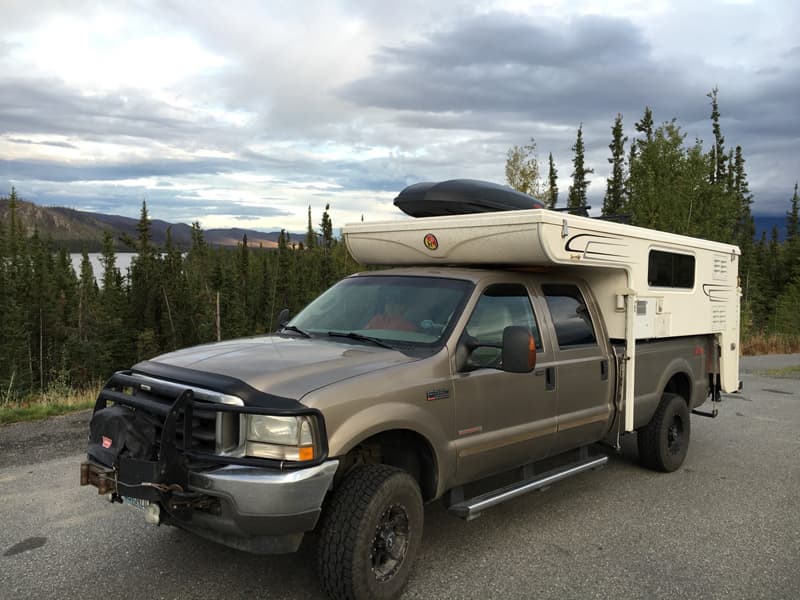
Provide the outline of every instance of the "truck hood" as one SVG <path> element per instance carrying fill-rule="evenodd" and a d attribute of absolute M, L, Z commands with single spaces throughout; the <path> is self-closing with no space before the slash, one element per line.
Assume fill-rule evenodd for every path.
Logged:
<path fill-rule="evenodd" d="M 387 367 L 417 360 L 398 351 L 331 340 L 321 340 L 275 336 L 260 336 L 192 347 L 159 356 L 148 362 L 180 367 L 208 374 L 215 374 L 237 379 L 258 390 L 268 394 L 298 400 L 315 389 L 355 376 Z"/>

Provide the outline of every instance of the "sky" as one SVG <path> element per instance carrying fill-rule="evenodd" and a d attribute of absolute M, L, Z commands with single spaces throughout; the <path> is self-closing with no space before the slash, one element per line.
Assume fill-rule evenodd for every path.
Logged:
<path fill-rule="evenodd" d="M 609 172 L 611 125 L 619 112 L 629 138 L 647 105 L 657 124 L 675 118 L 691 143 L 698 137 L 708 149 L 712 140 L 708 91 L 717 86 L 726 148 L 742 145 L 756 214 L 784 214 L 800 171 L 800 7 L 795 0 L 611 0 L 381 1 L 143 0 L 113 2 L 85 0 L 0 0 L 0 196 L 15 187 L 20 198 L 42 204 L 137 217 L 145 200 L 152 218 L 217 227 L 304 231 L 310 206 L 316 227 L 327 204 L 335 228 L 349 222 L 403 218 L 391 201 L 402 188 L 415 182 L 467 178 L 503 183 L 507 150 L 534 139 L 543 170 L 551 152 L 558 168 L 561 206 L 569 186 L 576 132 L 582 125 L 587 167 L 592 168 L 589 203 L 599 210 Z"/>

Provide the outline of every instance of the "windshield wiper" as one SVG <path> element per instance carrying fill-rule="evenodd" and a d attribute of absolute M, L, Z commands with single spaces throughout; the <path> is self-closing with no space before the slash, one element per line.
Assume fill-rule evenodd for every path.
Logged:
<path fill-rule="evenodd" d="M 331 337 L 343 337 L 359 341 L 372 343 L 381 347 L 389 349 L 396 350 L 396 348 L 378 338 L 367 336 L 354 332 L 345 332 L 329 331 L 328 334 Z"/>
<path fill-rule="evenodd" d="M 295 326 L 291 325 L 283 325 L 280 331 L 282 332 L 288 330 L 299 334 L 306 338 L 311 338 L 312 336 L 308 333 Z"/>

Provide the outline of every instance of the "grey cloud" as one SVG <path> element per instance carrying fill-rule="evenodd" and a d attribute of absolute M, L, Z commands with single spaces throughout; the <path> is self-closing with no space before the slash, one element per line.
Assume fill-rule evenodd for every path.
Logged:
<path fill-rule="evenodd" d="M 76 149 L 77 147 L 67 142 L 55 141 L 35 141 L 26 139 L 14 138 L 7 138 L 8 141 L 14 143 L 18 144 L 33 145 L 40 145 L 73 149 Z"/>
<path fill-rule="evenodd" d="M 93 164 L 76 165 L 52 161 L 38 160 L 16 160 L 0 159 L 0 176 L 12 180 L 33 180 L 59 182 L 109 181 L 150 177 L 180 176 L 201 174 L 206 175 L 226 173 L 242 168 L 245 163 L 224 159 L 212 159 L 176 160 L 172 159 L 110 164 Z"/>
<path fill-rule="evenodd" d="M 77 136 L 87 140 L 105 142 L 120 140 L 130 143 L 132 138 L 175 143 L 182 146 L 194 146 L 198 139 L 213 138 L 221 145 L 235 136 L 230 128 L 212 120 L 146 97 L 136 90 L 123 90 L 103 95 L 86 96 L 79 90 L 53 79 L 31 78 L 0 78 L 0 134 L 16 133 L 52 135 L 57 134 Z"/>
<path fill-rule="evenodd" d="M 673 87 L 681 78 L 671 69 L 658 66 L 650 55 L 650 49 L 638 30 L 628 21 L 603 17 L 582 17 L 566 23 L 550 22 L 544 24 L 503 13 L 462 20 L 451 30 L 432 34 L 426 42 L 384 49 L 375 58 L 376 67 L 372 76 L 350 83 L 339 91 L 342 96 L 358 105 L 410 111 L 445 112 L 508 112 L 526 115 L 533 119 L 578 122 L 588 113 L 640 110 L 653 97 L 679 97 Z"/>

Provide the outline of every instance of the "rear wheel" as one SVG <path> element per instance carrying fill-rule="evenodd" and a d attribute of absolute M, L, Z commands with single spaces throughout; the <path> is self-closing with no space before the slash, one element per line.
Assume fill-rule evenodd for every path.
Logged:
<path fill-rule="evenodd" d="M 638 430 L 638 447 L 640 462 L 648 468 L 665 472 L 672 472 L 679 468 L 685 459 L 688 449 L 690 438 L 690 413 L 686 402 L 681 396 L 670 393 L 664 393 L 657 409 L 650 422 Z"/>
<path fill-rule="evenodd" d="M 423 518 L 422 498 L 416 481 L 405 471 L 385 465 L 364 465 L 353 469 L 334 492 L 322 523 L 319 542 L 318 563 L 321 583 L 330 598 L 345 600 L 390 599 L 399 596 L 409 578 L 422 536 Z"/>

